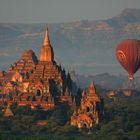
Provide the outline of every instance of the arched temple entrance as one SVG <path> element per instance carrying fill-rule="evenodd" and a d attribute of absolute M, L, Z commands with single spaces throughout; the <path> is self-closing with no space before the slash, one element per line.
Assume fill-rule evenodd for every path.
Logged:
<path fill-rule="evenodd" d="M 36 96 L 41 96 L 41 94 L 42 94 L 40 89 L 39 88 L 36 92 Z"/>

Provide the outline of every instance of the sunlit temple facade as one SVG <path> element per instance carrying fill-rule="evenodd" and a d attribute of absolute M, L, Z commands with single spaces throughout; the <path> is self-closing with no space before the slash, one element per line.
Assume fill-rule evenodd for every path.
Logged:
<path fill-rule="evenodd" d="M 50 109 L 54 107 L 56 102 L 68 102 L 69 105 L 72 105 L 72 99 L 71 95 L 72 89 L 72 81 L 69 74 L 70 73 L 66 74 L 65 70 L 62 70 L 61 66 L 58 66 L 54 59 L 54 52 L 50 42 L 48 28 L 46 28 L 46 31 L 44 39 L 40 53 L 40 56 L 39 61 L 37 58 L 35 54 L 32 50 L 25 50 L 23 54 L 19 60 L 10 67 L 8 72 L 4 71 L 0 72 L 0 91 L 1 95 L 0 102 L 1 105 L 5 103 L 9 104 L 16 103 L 21 106 L 23 106 L 30 105 L 32 109 L 39 107 L 43 109 Z"/>
<path fill-rule="evenodd" d="M 60 67 L 62 66 L 57 65 L 54 59 L 54 52 L 50 42 L 48 28 L 46 28 L 46 32 L 40 53 L 39 61 L 35 54 L 32 50 L 25 50 L 20 59 L 12 65 L 7 72 L 4 71 L 0 72 L 0 106 L 6 106 L 6 108 L 4 116 L 12 116 L 14 115 L 10 109 L 11 104 L 16 104 L 19 106 L 25 106 L 29 105 L 33 109 L 37 109 L 48 110 L 52 109 L 57 105 L 65 104 L 69 106 L 69 109 L 74 109 L 71 119 L 70 124 L 79 128 L 83 128 L 84 127 L 88 128 L 92 127 L 93 123 L 98 124 L 101 120 L 103 116 L 103 105 L 100 96 L 96 92 L 93 80 L 90 86 L 87 93 L 83 89 L 82 96 L 80 102 L 80 106 L 77 108 L 75 98 L 76 93 L 72 88 L 77 86 L 75 84 L 71 79 L 70 74 L 66 74 L 65 70 Z"/>
<path fill-rule="evenodd" d="M 76 106 L 76 103 L 74 99 L 73 106 L 73 110 L 74 110 L 72 115 L 71 118 L 71 125 L 73 126 L 77 126 L 79 128 L 91 128 L 93 125 L 94 124 L 98 125 L 102 120 L 104 116 L 104 106 L 103 102 L 101 98 L 96 92 L 95 85 L 94 87 L 94 82 L 92 81 L 90 86 L 89 87 L 87 92 L 84 91 L 86 90 L 83 90 L 82 95 L 81 102 L 79 107 Z"/>

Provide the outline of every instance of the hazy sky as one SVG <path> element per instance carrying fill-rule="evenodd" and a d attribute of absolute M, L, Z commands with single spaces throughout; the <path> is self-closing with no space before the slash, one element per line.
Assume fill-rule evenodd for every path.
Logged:
<path fill-rule="evenodd" d="M 126 8 L 135 8 L 140 9 L 140 0 L 0 0 L 0 22 L 11 22 L 18 23 L 16 22 L 25 23 L 45 23 L 64 22 L 82 20 L 89 19 L 87 20 L 106 19 L 112 17 L 120 13 L 120 11 Z"/>

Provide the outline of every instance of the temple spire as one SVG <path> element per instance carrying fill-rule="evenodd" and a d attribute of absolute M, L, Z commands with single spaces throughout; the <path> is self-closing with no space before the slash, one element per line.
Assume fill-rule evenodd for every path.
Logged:
<path fill-rule="evenodd" d="M 46 27 L 46 31 L 44 39 L 42 46 L 42 47 L 40 55 L 40 61 L 49 62 L 53 62 L 54 60 L 54 54 L 53 49 L 50 43 L 48 29 L 48 27 Z"/>
<path fill-rule="evenodd" d="M 46 31 L 44 40 L 43 45 L 44 46 L 48 47 L 50 44 L 49 36 L 48 27 L 46 25 Z"/>
<path fill-rule="evenodd" d="M 90 87 L 94 88 L 94 81 L 92 79 L 90 86 Z"/>
<path fill-rule="evenodd" d="M 82 97 L 85 97 L 85 90 L 83 89 L 82 93 Z"/>
<path fill-rule="evenodd" d="M 91 81 L 91 83 L 89 87 L 89 92 L 88 93 L 89 95 L 93 95 L 96 94 L 96 89 L 95 88 L 94 81 Z"/>

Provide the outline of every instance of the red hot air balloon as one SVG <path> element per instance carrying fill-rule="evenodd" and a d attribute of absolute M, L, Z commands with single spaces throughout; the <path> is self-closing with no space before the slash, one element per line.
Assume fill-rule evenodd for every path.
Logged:
<path fill-rule="evenodd" d="M 132 80 L 133 78 L 133 76 L 140 67 L 140 41 L 138 40 L 132 39 L 128 39 L 123 41 L 117 46 L 116 51 L 116 56 L 118 60 L 120 63 L 128 73 L 129 75 L 129 79 Z"/>

